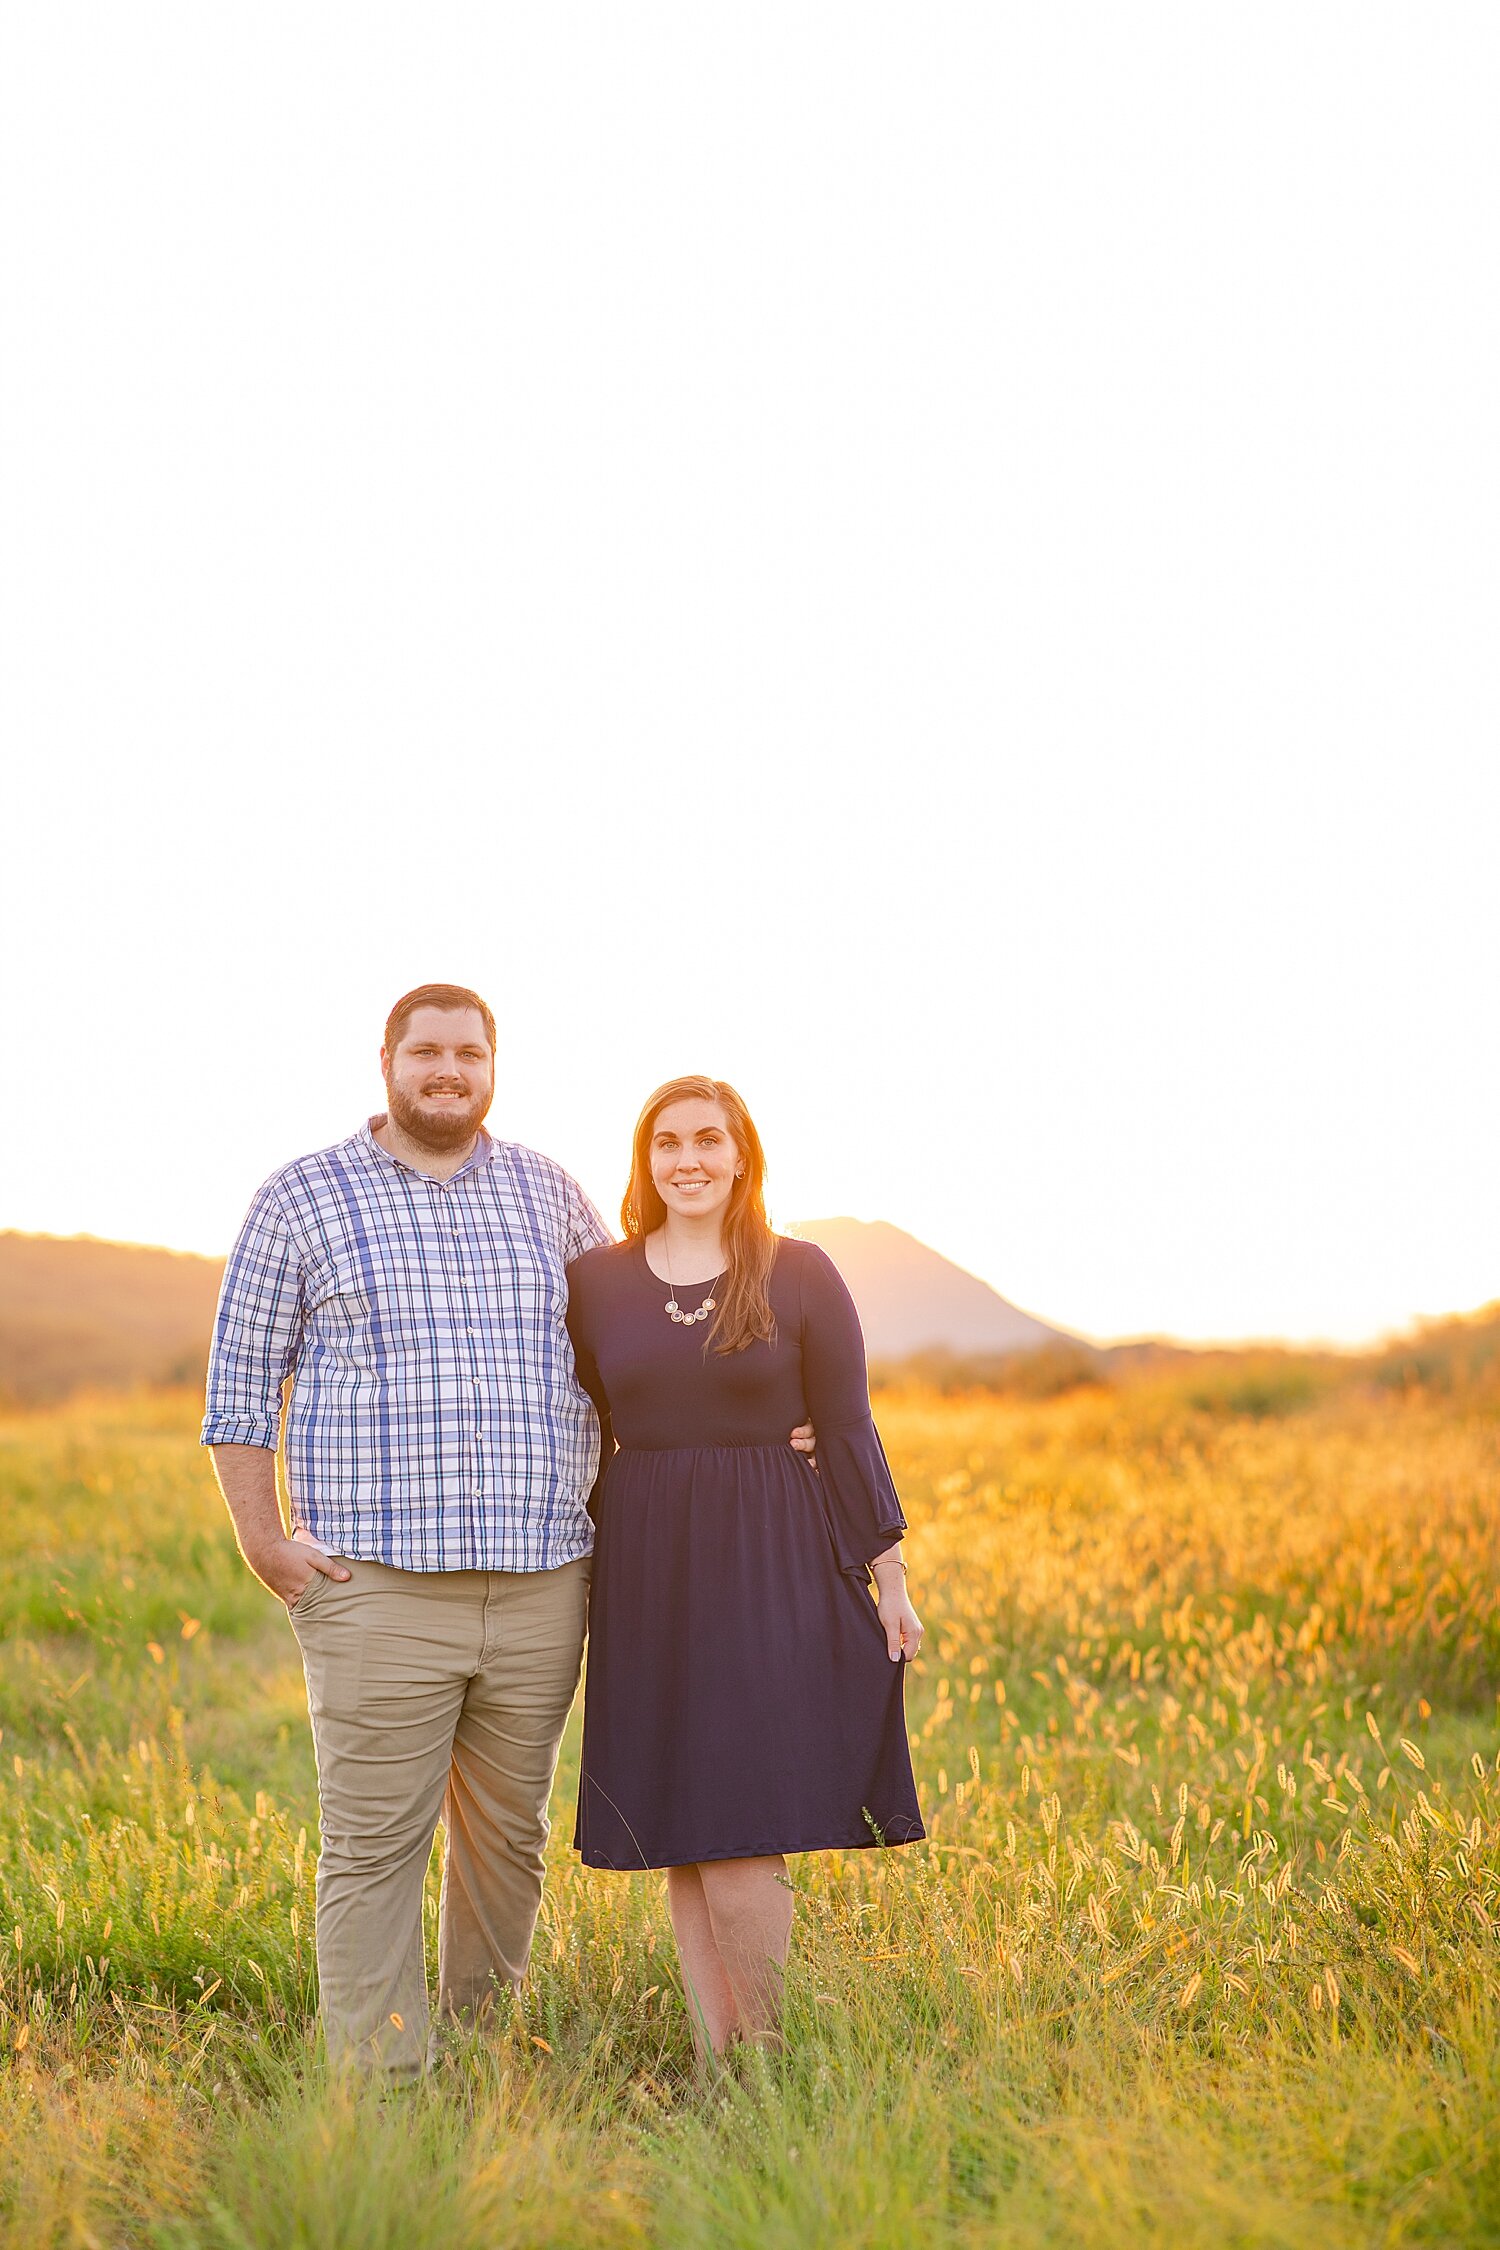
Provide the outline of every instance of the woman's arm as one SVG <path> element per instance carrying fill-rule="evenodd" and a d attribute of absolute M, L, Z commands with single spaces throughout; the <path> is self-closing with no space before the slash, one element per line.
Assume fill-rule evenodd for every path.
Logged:
<path fill-rule="evenodd" d="M 871 1414 L 863 1339 L 852 1298 L 831 1260 L 815 1245 L 802 1245 L 802 1351 L 804 1390 L 810 1417 L 817 1426 L 820 1458 L 842 1568 L 864 1580 L 873 1571 L 890 1660 L 915 1656 L 924 1630 L 906 1592 L 906 1569 L 898 1544 L 906 1524 Z"/>
<path fill-rule="evenodd" d="M 577 1275 L 577 1261 L 568 1267 L 569 1297 L 567 1324 L 577 1379 L 594 1407 L 600 1430 L 600 1451 L 598 1467 L 587 1505 L 589 1515 L 597 1521 L 597 1508 L 605 1472 L 616 1449 L 608 1398 L 589 1339 L 587 1322 L 574 1285 Z"/>
<path fill-rule="evenodd" d="M 888 1654 L 893 1663 L 903 1656 L 911 1662 L 920 1650 L 925 1628 L 907 1593 L 907 1567 L 895 1546 L 872 1560 L 871 1568 L 877 1588 L 877 1613 L 886 1634 Z"/>

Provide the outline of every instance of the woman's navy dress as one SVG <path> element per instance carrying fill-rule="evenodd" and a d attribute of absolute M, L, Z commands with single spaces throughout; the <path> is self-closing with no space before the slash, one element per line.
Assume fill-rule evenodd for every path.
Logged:
<path fill-rule="evenodd" d="M 579 1372 L 617 1446 L 598 1492 L 576 1848 L 590 1865 L 630 1870 L 825 1848 L 904 1843 L 923 1837 L 904 1724 L 902 1661 L 892 1664 L 868 1588 L 868 1566 L 906 1527 L 869 1406 L 863 1343 L 855 1308 L 835 1267 L 818 1246 L 780 1237 L 769 1289 L 778 1335 L 729 1356 L 703 1346 L 707 1324 L 675 1325 L 663 1309 L 671 1292 L 650 1270 L 638 1240 L 597 1249 L 569 1268 L 570 1324 Z M 787 1443 L 791 1428 L 810 1418 L 817 1425 L 817 1471 Z M 686 1311 L 708 1294 L 706 1286 L 676 1292 Z"/>

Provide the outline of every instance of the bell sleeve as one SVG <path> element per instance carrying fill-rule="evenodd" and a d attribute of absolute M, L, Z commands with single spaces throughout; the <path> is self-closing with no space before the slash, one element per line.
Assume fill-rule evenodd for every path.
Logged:
<path fill-rule="evenodd" d="M 803 1383 L 808 1414 L 816 1430 L 816 1464 L 840 1569 L 866 1584 L 870 1562 L 898 1540 L 907 1528 L 883 1447 L 871 1414 L 863 1337 L 853 1299 L 832 1260 L 815 1244 L 800 1244 Z"/>

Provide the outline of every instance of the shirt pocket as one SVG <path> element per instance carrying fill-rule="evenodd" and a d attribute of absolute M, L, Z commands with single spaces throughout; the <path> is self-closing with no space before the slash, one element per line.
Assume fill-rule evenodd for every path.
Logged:
<path fill-rule="evenodd" d="M 539 1331 L 564 1329 L 568 1303 L 566 1271 L 561 1245 L 515 1234 L 502 1253 L 496 1252 L 476 1260 L 472 1273 L 485 1319 L 505 1325 L 520 1323 L 524 1331 L 534 1336 Z"/>

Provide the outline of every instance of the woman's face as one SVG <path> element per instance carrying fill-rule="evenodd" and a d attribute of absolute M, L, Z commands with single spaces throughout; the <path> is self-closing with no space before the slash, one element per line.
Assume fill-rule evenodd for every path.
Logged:
<path fill-rule="evenodd" d="M 666 1105 L 655 1118 L 650 1143 L 651 1177 L 669 1213 L 696 1218 L 724 1213 L 731 1199 L 736 1173 L 743 1161 L 720 1103 L 696 1099 L 685 1099 Z"/>

